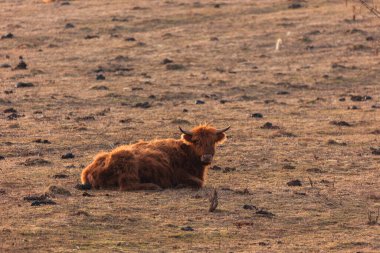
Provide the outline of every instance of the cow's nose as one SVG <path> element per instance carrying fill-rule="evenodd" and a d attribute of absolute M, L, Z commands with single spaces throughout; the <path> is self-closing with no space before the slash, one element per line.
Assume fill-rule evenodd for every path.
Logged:
<path fill-rule="evenodd" d="M 206 163 L 210 163 L 212 161 L 213 157 L 214 156 L 210 154 L 206 154 L 201 156 L 201 161 Z"/>

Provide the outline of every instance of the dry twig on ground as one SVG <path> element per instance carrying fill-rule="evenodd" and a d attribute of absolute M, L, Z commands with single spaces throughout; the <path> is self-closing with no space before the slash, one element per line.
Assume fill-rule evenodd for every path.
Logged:
<path fill-rule="evenodd" d="M 380 12 L 374 7 L 369 5 L 366 1 L 362 0 L 360 0 L 358 1 L 362 4 L 361 5 L 365 6 L 365 8 L 366 8 L 372 13 L 379 18 L 380 18 Z"/>
<path fill-rule="evenodd" d="M 214 212 L 216 209 L 218 205 L 218 196 L 217 191 L 215 188 L 214 190 L 210 197 L 210 203 L 209 212 Z"/>

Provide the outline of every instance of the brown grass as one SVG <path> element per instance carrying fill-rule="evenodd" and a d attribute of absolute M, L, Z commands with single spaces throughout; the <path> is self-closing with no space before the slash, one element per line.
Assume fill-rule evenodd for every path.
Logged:
<path fill-rule="evenodd" d="M 338 252 L 380 252 L 380 225 L 368 225 L 368 210 L 376 211 L 380 204 L 378 196 L 380 185 L 379 157 L 370 148 L 379 148 L 379 60 L 376 54 L 379 47 L 379 19 L 364 9 L 357 8 L 356 21 L 352 22 L 351 3 L 346 7 L 344 1 L 302 1 L 303 8 L 288 9 L 289 1 L 228 1 L 222 2 L 206 1 L 128 1 L 114 0 L 68 1 L 71 5 L 62 5 L 62 1 L 46 4 L 39 0 L 24 1 L 0 0 L 0 33 L 14 33 L 14 39 L 0 39 L 0 64 L 9 63 L 14 69 L 21 54 L 28 65 L 27 71 L 0 67 L 0 128 L 0 154 L 6 158 L 0 161 L 0 252 Z M 199 191 L 182 189 L 148 192 L 90 191 L 87 195 L 75 188 L 82 168 L 101 150 L 109 151 L 116 146 L 143 139 L 179 137 L 178 122 L 187 127 L 203 122 L 211 122 L 218 127 L 232 124 L 228 141 L 217 149 L 215 165 L 237 169 L 210 170 L 206 188 Z M 42 195 L 50 184 L 70 190 L 71 196 L 55 195 L 56 205 L 34 206 L 22 198 L 32 194 Z M 218 212 L 209 212 L 209 194 L 215 187 L 218 191 Z M 4 110 L 10 107 L 16 109 L 18 118 L 10 120 Z M 33 82 L 34 88 L 15 88 L 16 82 Z M 371 96 L 372 100 L 352 101 L 351 95 Z M 100 65 L 106 79 L 95 81 Z M 178 65 L 167 67 L 162 62 L 166 57 Z M 298 179 L 303 185 L 291 187 L 286 183 Z M 260 128 L 268 121 L 280 129 Z M 60 159 L 69 151 L 75 155 L 74 159 Z M 333 122 L 347 122 L 350 126 L 333 126 Z M 263 113 L 263 118 L 251 118 L 252 113 Z M 52 144 L 36 143 L 36 139 L 49 140 Z M 275 51 L 277 39 L 283 40 L 279 50 Z M 242 207 L 250 204 L 263 212 Z M 331 145 L 331 140 L 348 145 Z M 203 100 L 206 104 L 196 104 L 195 100 Z M 193 232 L 181 229 L 190 226 Z M 64 28 L 71 22 L 74 28 Z M 68 175 L 64 179 L 56 174 Z"/>

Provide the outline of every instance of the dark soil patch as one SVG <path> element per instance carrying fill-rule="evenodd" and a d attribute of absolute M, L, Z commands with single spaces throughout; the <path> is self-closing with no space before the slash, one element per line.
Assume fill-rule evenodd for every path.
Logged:
<path fill-rule="evenodd" d="M 260 209 L 256 211 L 256 214 L 260 216 L 262 216 L 268 218 L 272 218 L 276 215 L 274 214 L 273 213 L 263 209 Z"/>
<path fill-rule="evenodd" d="M 169 63 L 166 65 L 166 69 L 169 70 L 184 70 L 185 68 L 185 66 L 181 64 Z"/>
<path fill-rule="evenodd" d="M 330 124 L 337 126 L 349 127 L 353 126 L 351 124 L 345 121 L 331 121 Z"/>
<path fill-rule="evenodd" d="M 288 182 L 287 181 L 287 185 L 292 187 L 297 186 L 302 186 L 302 184 L 300 180 L 296 179 L 297 180 L 292 180 Z"/>
<path fill-rule="evenodd" d="M 65 25 L 65 29 L 70 29 L 75 27 L 75 25 L 71 23 L 68 23 Z"/>
<path fill-rule="evenodd" d="M 357 102 L 370 100 L 373 98 L 370 96 L 366 96 L 368 95 L 363 96 L 357 95 L 353 95 L 352 97 L 351 95 L 351 100 L 354 101 L 359 101 Z"/>
<path fill-rule="evenodd" d="M 87 217 L 91 215 L 87 212 L 85 211 L 81 211 L 81 210 L 76 212 L 72 215 L 77 216 L 86 216 Z"/>
<path fill-rule="evenodd" d="M 354 45 L 352 48 L 351 46 L 351 50 L 356 51 L 361 51 L 370 50 L 371 48 L 371 47 L 361 44 L 357 44 L 359 45 Z"/>
<path fill-rule="evenodd" d="M 281 127 L 272 124 L 271 122 L 267 122 L 262 126 L 259 128 L 264 129 L 278 129 Z"/>
<path fill-rule="evenodd" d="M 227 173 L 231 172 L 236 171 L 236 168 L 231 167 L 227 167 L 223 168 L 219 166 L 215 165 L 211 167 L 210 166 L 210 170 L 218 171 L 222 171 L 223 173 Z"/>
<path fill-rule="evenodd" d="M 32 202 L 31 205 L 32 206 L 50 205 L 54 205 L 58 204 L 54 201 L 50 199 L 47 199 L 43 200 L 37 200 Z"/>
<path fill-rule="evenodd" d="M 286 164 L 281 168 L 287 170 L 292 170 L 296 169 L 296 167 L 290 164 Z"/>
<path fill-rule="evenodd" d="M 21 115 L 16 113 L 12 113 L 8 115 L 7 118 L 9 120 L 14 120 L 18 118 L 22 117 L 25 115 Z"/>
<path fill-rule="evenodd" d="M 380 148 L 375 148 L 371 147 L 370 150 L 371 148 L 371 153 L 375 155 L 380 155 Z"/>
<path fill-rule="evenodd" d="M 87 40 L 98 38 L 100 37 L 97 35 L 87 35 L 83 38 Z"/>
<path fill-rule="evenodd" d="M 1 39 L 10 39 L 14 38 L 14 35 L 12 33 L 8 33 L 3 35 L 2 34 Z"/>
<path fill-rule="evenodd" d="M 50 196 L 46 194 L 42 194 L 40 195 L 30 195 L 23 198 L 25 201 L 32 202 L 31 205 L 32 206 L 49 205 L 54 205 L 57 203 L 55 202 L 48 197 Z"/>
<path fill-rule="evenodd" d="M 250 210 L 257 210 L 258 208 L 256 206 L 252 205 L 245 204 L 244 206 L 243 204 L 243 209 Z"/>
<path fill-rule="evenodd" d="M 20 60 L 20 62 L 18 64 L 15 68 L 15 70 L 23 70 L 27 69 L 27 64 L 22 60 Z"/>
<path fill-rule="evenodd" d="M 99 74 L 96 76 L 96 80 L 105 80 L 106 79 L 104 75 L 103 74 Z"/>
<path fill-rule="evenodd" d="M 132 106 L 136 108 L 141 108 L 146 109 L 151 107 L 152 105 L 148 102 L 138 102 L 140 103 L 136 103 L 136 104 Z"/>
<path fill-rule="evenodd" d="M 209 168 L 211 169 L 209 170 L 220 171 L 222 170 L 222 168 L 216 165 L 215 165 Z"/>
<path fill-rule="evenodd" d="M 194 229 L 192 227 L 188 226 L 184 227 L 182 227 L 181 230 L 186 231 L 194 231 Z"/>
<path fill-rule="evenodd" d="M 288 8 L 291 9 L 298 9 L 303 7 L 303 5 L 299 3 L 293 3 L 289 5 Z"/>
<path fill-rule="evenodd" d="M 70 153 L 67 153 L 61 156 L 61 159 L 71 159 L 75 158 L 75 155 L 74 154 L 69 152 Z"/>
<path fill-rule="evenodd" d="M 47 144 L 51 144 L 51 142 L 50 141 L 45 139 L 46 140 L 40 139 L 35 139 L 37 140 L 32 141 L 36 143 Z"/>
<path fill-rule="evenodd" d="M 335 140 L 329 139 L 331 140 L 328 140 L 327 144 L 330 145 L 345 146 L 347 146 L 347 143 L 343 142 L 339 142 Z"/>
<path fill-rule="evenodd" d="M 127 124 L 132 122 L 132 119 L 130 118 L 126 118 L 128 119 L 123 119 L 119 121 L 120 123 Z"/>
<path fill-rule="evenodd" d="M 173 63 L 173 60 L 166 58 L 161 62 L 161 63 L 165 65 L 168 64 Z"/>
<path fill-rule="evenodd" d="M 263 118 L 263 114 L 259 113 L 254 113 L 250 115 L 252 116 L 250 117 L 255 118 Z"/>
<path fill-rule="evenodd" d="M 8 108 L 3 111 L 5 113 L 18 113 L 16 112 L 18 111 L 13 108 Z"/>
<path fill-rule="evenodd" d="M 18 82 L 15 87 L 18 88 L 27 88 L 34 87 L 34 84 L 30 82 Z"/>
<path fill-rule="evenodd" d="M 231 172 L 236 171 L 236 168 L 230 167 L 226 167 L 223 169 L 223 173 L 227 173 Z"/>

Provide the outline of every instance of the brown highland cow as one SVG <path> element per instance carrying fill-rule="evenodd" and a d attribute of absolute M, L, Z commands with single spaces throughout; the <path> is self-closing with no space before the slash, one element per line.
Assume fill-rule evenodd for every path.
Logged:
<path fill-rule="evenodd" d="M 181 139 L 167 139 L 155 140 L 148 142 L 143 141 L 130 145 L 121 146 L 108 153 L 101 153 L 96 156 L 94 161 L 83 170 L 81 176 L 81 180 L 83 184 L 95 188 L 106 188 L 119 187 L 120 190 L 155 190 L 183 185 L 199 188 L 203 186 L 207 175 L 207 167 L 211 164 L 215 151 L 216 144 L 221 143 L 227 138 L 225 133 L 230 127 L 219 130 L 209 125 L 201 125 L 194 128 L 190 131 L 185 131 L 180 127 L 181 132 L 183 133 Z"/>

